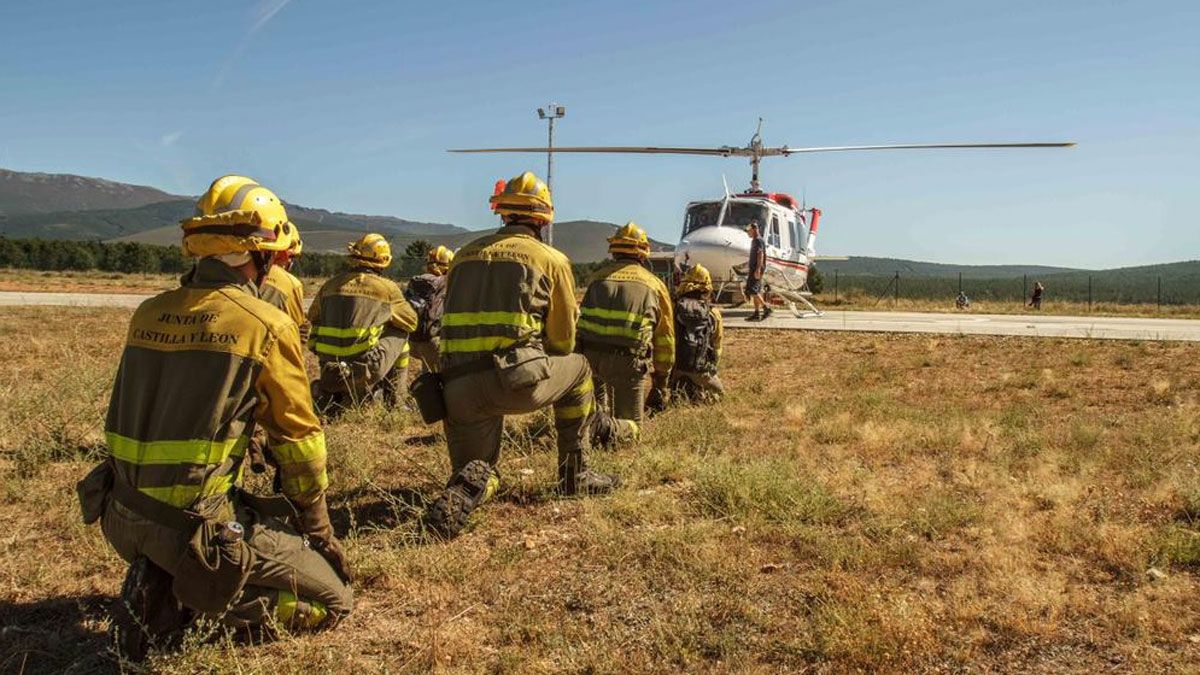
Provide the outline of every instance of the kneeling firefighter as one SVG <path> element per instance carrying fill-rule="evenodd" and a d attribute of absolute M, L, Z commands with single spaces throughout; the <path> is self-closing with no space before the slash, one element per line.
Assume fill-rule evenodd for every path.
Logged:
<path fill-rule="evenodd" d="M 259 297 L 287 314 L 297 325 L 302 344 L 307 341 L 311 326 L 307 318 L 304 301 L 304 284 L 290 271 L 301 254 L 303 246 L 299 231 L 293 223 L 293 237 L 285 250 L 275 252 L 270 268 L 259 286 Z M 265 431 L 259 427 L 248 446 L 247 457 L 251 469 L 256 473 L 263 473 L 271 462 L 264 451 L 267 441 Z M 280 481 L 281 477 L 276 470 L 274 477 L 274 489 L 277 494 L 281 491 Z"/>
<path fill-rule="evenodd" d="M 724 386 L 717 374 L 722 349 L 723 323 L 719 309 L 711 305 L 712 279 L 707 269 L 697 264 L 684 273 L 679 284 L 674 311 L 676 346 L 675 369 L 670 378 L 672 391 L 681 398 L 709 402 L 718 400 L 724 395 Z"/>
<path fill-rule="evenodd" d="M 542 228 L 553 221 L 553 206 L 547 184 L 528 171 L 498 186 L 490 202 L 505 224 L 498 232 L 476 239 L 459 250 L 449 272 L 442 325 L 440 349 L 445 408 L 444 425 L 453 472 L 445 491 L 427 510 L 424 521 L 429 530 L 444 537 L 454 537 L 465 525 L 469 514 L 492 495 L 500 483 L 494 468 L 499 458 L 504 415 L 534 412 L 552 404 L 558 445 L 558 491 L 564 495 L 602 493 L 615 489 L 618 479 L 588 469 L 583 454 L 595 418 L 591 371 L 584 356 L 574 353 L 577 309 L 573 276 L 569 259 L 540 240 Z"/>
<path fill-rule="evenodd" d="M 438 372 L 439 368 L 439 356 L 440 334 L 444 304 L 447 275 L 455 254 L 445 246 L 440 245 L 428 251 L 425 273 L 412 278 L 405 290 L 405 296 L 415 311 L 418 318 L 417 327 L 410 336 L 411 351 L 422 363 L 426 371 Z"/>
<path fill-rule="evenodd" d="M 650 255 L 650 243 L 645 231 L 631 221 L 616 231 L 608 241 L 612 259 L 597 269 L 590 278 L 582 301 L 577 331 L 578 349 L 587 359 L 594 375 L 597 405 L 601 409 L 607 409 L 609 389 L 612 395 L 611 408 L 617 434 L 611 439 L 593 439 L 594 443 L 630 441 L 638 438 L 647 400 L 645 393 L 646 375 L 653 370 L 653 387 L 649 402 L 652 408 L 661 408 L 666 401 L 669 376 L 675 360 L 675 341 L 671 299 L 665 284 L 644 266 Z"/>
<path fill-rule="evenodd" d="M 308 314 L 313 327 L 308 346 L 317 354 L 321 369 L 315 388 L 318 407 L 324 409 L 380 398 L 392 406 L 405 391 L 410 350 L 407 337 L 417 327 L 417 317 L 398 284 L 382 274 L 392 261 L 390 245 L 381 235 L 371 233 L 348 245 L 350 269 L 326 281 L 315 296 Z"/>
<path fill-rule="evenodd" d="M 132 563 L 113 616 L 119 644 L 129 658 L 142 659 L 150 646 L 173 642 L 194 614 L 217 618 L 232 627 L 278 623 L 294 627 L 330 626 L 352 610 L 349 564 L 330 523 L 325 496 L 327 485 L 325 438 L 312 406 L 297 327 L 286 314 L 258 298 L 257 290 L 275 251 L 286 249 L 294 231 L 276 195 L 246 177 L 228 175 L 215 181 L 197 203 L 198 216 L 182 221 L 184 253 L 199 259 L 178 288 L 144 301 L 133 314 L 104 425 L 110 456 L 77 485 L 86 523 L 99 520 L 106 538 L 122 558 Z M 280 470 L 283 496 L 263 499 L 239 490 L 247 444 L 256 424 L 266 429 L 271 457 Z"/>

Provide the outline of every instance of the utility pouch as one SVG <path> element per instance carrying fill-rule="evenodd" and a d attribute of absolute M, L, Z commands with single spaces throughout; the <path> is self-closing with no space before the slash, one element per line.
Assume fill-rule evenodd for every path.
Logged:
<path fill-rule="evenodd" d="M 425 371 L 414 379 L 409 387 L 409 392 L 415 400 L 423 421 L 427 424 L 433 424 L 443 420 L 448 416 L 445 403 L 443 382 L 440 375 L 431 371 Z"/>
<path fill-rule="evenodd" d="M 221 521 L 205 518 L 194 531 L 179 562 L 174 577 L 172 591 L 181 603 L 204 614 L 219 614 L 225 611 L 242 590 L 248 578 L 255 556 L 253 551 L 243 538 L 230 542 L 219 536 L 225 525 Z"/>
<path fill-rule="evenodd" d="M 500 383 L 506 390 L 513 391 L 529 388 L 545 380 L 550 376 L 549 360 L 542 347 L 525 344 L 518 344 L 492 355 Z"/>
<path fill-rule="evenodd" d="M 76 488 L 81 507 L 82 520 L 85 525 L 89 525 L 97 521 L 103 516 L 112 487 L 114 478 L 114 471 L 111 461 L 105 460 L 92 469 L 85 477 L 77 483 Z"/>

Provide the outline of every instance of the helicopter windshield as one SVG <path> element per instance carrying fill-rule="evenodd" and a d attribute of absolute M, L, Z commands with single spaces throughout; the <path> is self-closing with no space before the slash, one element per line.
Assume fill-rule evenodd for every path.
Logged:
<path fill-rule="evenodd" d="M 745 229 L 751 222 L 758 222 L 761 228 L 768 220 L 768 209 L 760 203 L 735 201 L 730 200 L 722 225 Z M 687 210 L 684 232 L 685 235 L 699 228 L 716 225 L 720 213 L 722 201 L 695 204 Z"/>

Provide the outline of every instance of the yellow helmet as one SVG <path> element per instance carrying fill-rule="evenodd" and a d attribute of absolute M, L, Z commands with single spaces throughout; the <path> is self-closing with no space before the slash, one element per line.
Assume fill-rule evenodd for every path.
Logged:
<path fill-rule="evenodd" d="M 427 256 L 427 263 L 426 267 L 429 272 L 445 274 L 454 258 L 454 252 L 445 246 L 440 245 L 429 250 Z"/>
<path fill-rule="evenodd" d="M 502 216 L 513 215 L 518 216 L 545 224 L 553 223 L 554 209 L 550 191 L 546 183 L 531 172 L 527 171 L 505 183 L 502 189 L 498 181 L 497 189 L 489 201 L 494 212 Z"/>
<path fill-rule="evenodd" d="M 383 269 L 389 266 L 392 260 L 391 249 L 389 244 L 383 236 L 375 233 L 370 233 L 365 235 L 358 240 L 348 245 L 349 256 L 356 263 L 376 269 Z"/>
<path fill-rule="evenodd" d="M 247 177 L 228 174 L 215 180 L 197 202 L 195 216 L 181 221 L 183 232 L 183 248 L 186 255 L 201 257 L 242 253 L 253 251 L 283 251 L 288 249 L 297 235 L 295 228 L 289 221 L 283 204 L 273 192 Z"/>
<path fill-rule="evenodd" d="M 713 290 L 711 274 L 704 266 L 697 264 L 687 270 L 687 271 L 680 280 L 677 291 L 680 295 L 699 291 L 709 293 Z"/>
<path fill-rule="evenodd" d="M 298 231 L 293 224 L 293 229 L 295 232 L 295 236 L 293 239 L 291 244 L 287 250 L 292 257 L 299 257 L 302 253 L 303 247 L 303 243 Z"/>
<path fill-rule="evenodd" d="M 609 253 L 613 255 L 622 254 L 635 256 L 644 259 L 648 258 L 650 253 L 650 244 L 646 232 L 634 222 L 630 221 L 625 225 L 617 229 L 613 236 L 607 239 Z"/>

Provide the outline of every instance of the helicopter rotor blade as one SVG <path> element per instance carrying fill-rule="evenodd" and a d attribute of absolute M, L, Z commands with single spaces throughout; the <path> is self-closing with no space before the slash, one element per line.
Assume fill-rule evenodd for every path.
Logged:
<path fill-rule="evenodd" d="M 614 146 L 585 146 L 573 147 L 567 146 L 550 148 L 544 147 L 482 148 L 470 149 L 451 149 L 447 152 L 456 153 L 598 153 L 671 154 L 722 156 L 750 156 L 750 150 L 745 148 L 723 147 L 712 148 L 696 147 Z"/>
<path fill-rule="evenodd" d="M 925 149 L 962 149 L 985 148 L 1050 148 L 1071 147 L 1075 146 L 1076 142 L 985 142 L 979 143 L 966 143 L 895 144 L 875 145 L 790 148 L 786 146 L 778 148 L 763 148 L 763 156 L 778 155 L 787 156 L 792 154 L 807 153 L 857 151 L 894 150 Z"/>

